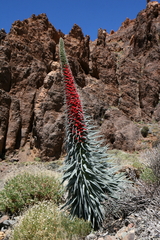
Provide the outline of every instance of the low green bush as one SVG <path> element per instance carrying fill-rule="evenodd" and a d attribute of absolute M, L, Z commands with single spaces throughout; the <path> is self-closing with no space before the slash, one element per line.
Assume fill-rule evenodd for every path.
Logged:
<path fill-rule="evenodd" d="M 11 179 L 5 184 L 4 188 L 0 193 L 0 211 L 11 213 L 17 213 L 21 211 L 23 209 L 40 201 L 48 200 L 52 200 L 53 202 L 57 203 L 61 202 L 62 198 L 63 191 L 60 182 L 53 177 L 48 176 L 44 175 L 34 175 L 27 173 L 23 173 L 25 174 L 20 174 Z"/>
<path fill-rule="evenodd" d="M 142 178 L 148 182 L 149 183 L 154 183 L 155 185 L 160 187 L 160 146 L 158 143 L 157 147 L 150 149 L 146 150 L 143 154 L 142 152 L 142 159 L 144 159 L 146 163 L 146 167 L 144 171 L 143 170 Z"/>
<path fill-rule="evenodd" d="M 141 133 L 144 138 L 148 136 L 149 129 L 148 126 L 143 126 L 142 130 L 141 128 Z"/>
<path fill-rule="evenodd" d="M 14 227 L 13 233 L 10 240 L 74 240 L 82 239 L 91 232 L 91 224 L 81 219 L 75 218 L 72 221 L 66 213 L 62 212 L 55 206 L 53 202 L 42 202 L 37 205 L 35 205 L 26 212 L 23 216 L 19 223 Z"/>
<path fill-rule="evenodd" d="M 41 158 L 37 157 L 36 158 L 35 156 L 34 161 L 40 162 L 41 160 Z"/>
<path fill-rule="evenodd" d="M 142 180 L 149 184 L 153 184 L 156 183 L 157 179 L 155 175 L 154 174 L 153 170 L 151 168 L 147 167 L 145 167 L 142 172 L 141 177 Z"/>

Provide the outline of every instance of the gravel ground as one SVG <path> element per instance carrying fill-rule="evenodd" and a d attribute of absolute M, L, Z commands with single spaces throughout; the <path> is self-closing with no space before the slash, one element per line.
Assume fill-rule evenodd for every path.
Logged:
<path fill-rule="evenodd" d="M 103 228 L 99 231 L 93 234 L 92 233 L 92 238 L 86 237 L 87 240 L 94 239 L 103 240 L 107 239 L 132 240 L 143 240 L 160 239 L 160 206 L 159 201 L 160 197 L 160 193 L 159 188 L 153 195 L 153 188 L 146 186 L 138 180 L 133 184 L 135 185 L 124 191 L 128 194 L 124 194 L 123 199 L 118 200 L 115 205 L 112 200 L 105 203 L 106 213 L 106 218 L 103 225 Z M 20 173 L 26 172 L 35 173 L 33 174 L 44 173 L 61 178 L 61 174 L 57 171 L 58 167 L 58 164 L 53 162 L 54 163 L 18 163 L 0 162 L 0 190 L 2 189 L 6 181 L 11 178 Z M 108 238 L 110 237 L 116 237 L 114 238 Z M 127 235 L 128 231 L 130 234 Z"/>

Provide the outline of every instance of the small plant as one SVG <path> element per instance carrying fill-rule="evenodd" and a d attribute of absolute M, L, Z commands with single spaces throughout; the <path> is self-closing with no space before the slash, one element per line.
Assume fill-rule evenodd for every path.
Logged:
<path fill-rule="evenodd" d="M 24 208 L 34 204 L 38 202 L 38 201 L 51 200 L 55 202 L 55 203 L 59 203 L 62 199 L 62 187 L 58 181 L 53 177 L 51 177 L 43 175 L 33 175 L 28 173 L 24 173 L 16 176 L 8 181 L 5 185 L 3 190 L 1 191 L 0 192 L 0 211 L 11 213 L 17 213 L 23 210 Z"/>
<path fill-rule="evenodd" d="M 35 156 L 34 161 L 40 162 L 41 160 L 41 158 L 37 157 L 36 158 Z"/>
<path fill-rule="evenodd" d="M 143 157 L 146 161 L 146 169 L 142 176 L 144 179 L 151 183 L 153 183 L 157 186 L 160 186 L 160 144 L 155 148 L 153 148 L 150 150 L 145 151 L 142 155 L 142 159 Z"/>
<path fill-rule="evenodd" d="M 47 202 L 43 202 L 36 205 L 29 209 L 24 215 L 20 221 L 15 227 L 12 235 L 10 240 L 50 240 L 54 239 L 59 240 L 75 240 L 82 239 L 91 232 L 91 226 L 89 222 L 85 222 L 84 220 L 75 218 L 71 220 L 67 214 L 62 212 L 55 206 L 53 202 Z"/>
<path fill-rule="evenodd" d="M 155 183 L 157 179 L 152 170 L 150 167 L 144 167 L 142 171 L 141 178 L 142 180 L 149 184 L 151 184 Z"/>
<path fill-rule="evenodd" d="M 149 129 L 148 126 L 143 126 L 142 130 L 141 128 L 141 133 L 144 138 L 148 136 Z"/>
<path fill-rule="evenodd" d="M 103 203 L 108 196 L 115 197 L 117 194 L 123 181 L 120 174 L 115 174 L 116 170 L 110 162 L 110 158 L 106 152 L 106 148 L 101 146 L 101 142 L 95 140 L 99 137 L 97 131 L 91 125 L 89 119 L 85 116 L 78 91 L 77 90 L 74 79 L 65 52 L 63 39 L 60 38 L 59 50 L 63 77 L 64 81 L 64 91 L 66 107 L 66 144 L 67 156 L 65 160 L 63 182 L 67 180 L 66 188 L 68 195 L 67 201 L 64 207 L 68 209 L 73 217 L 75 216 L 91 222 L 94 228 L 98 228 L 103 222 L 104 214 Z"/>

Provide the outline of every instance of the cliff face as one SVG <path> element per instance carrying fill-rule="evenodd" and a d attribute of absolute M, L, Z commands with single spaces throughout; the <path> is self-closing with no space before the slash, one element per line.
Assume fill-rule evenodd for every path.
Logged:
<path fill-rule="evenodd" d="M 23 21 L 17 21 L 13 23 L 10 33 L 5 35 L 4 31 L 0 31 L 0 135 L 0 155 L 11 152 L 24 146 L 28 141 L 30 144 L 30 148 L 35 148 L 39 150 L 41 157 L 45 160 L 58 158 L 63 150 L 64 134 L 64 122 L 63 83 L 60 70 L 58 52 L 58 44 L 60 36 L 64 38 L 66 50 L 73 73 L 80 92 L 85 110 L 93 119 L 104 135 L 105 142 L 110 144 L 110 147 L 131 151 L 140 149 L 143 147 L 140 143 L 141 136 L 140 131 L 140 122 L 150 123 L 156 121 L 158 127 L 160 119 L 160 106 L 159 102 L 160 84 L 160 4 L 157 2 L 150 2 L 145 10 L 140 12 L 135 20 L 126 19 L 118 31 L 109 33 L 102 29 L 98 29 L 98 38 L 93 43 L 88 36 L 84 36 L 80 27 L 75 24 L 69 34 L 65 35 L 61 32 L 56 30 L 48 20 L 45 14 L 37 15 Z M 157 141 L 157 135 L 153 137 Z"/>

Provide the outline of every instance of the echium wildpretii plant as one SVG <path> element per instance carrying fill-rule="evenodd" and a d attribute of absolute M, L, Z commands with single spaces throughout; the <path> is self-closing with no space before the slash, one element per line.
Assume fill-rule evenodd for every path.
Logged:
<path fill-rule="evenodd" d="M 60 37 L 59 49 L 61 65 L 64 82 L 64 87 L 66 110 L 66 144 L 67 156 L 65 160 L 63 182 L 67 180 L 66 190 L 68 191 L 68 196 L 66 204 L 63 206 L 70 210 L 71 216 L 77 216 L 86 220 L 91 221 L 93 227 L 95 228 L 99 227 L 102 223 L 104 215 L 103 204 L 108 194 L 113 198 L 119 189 L 122 182 L 121 176 L 115 173 L 115 168 L 108 162 L 109 158 L 106 152 L 106 148 L 102 147 L 100 141 L 96 141 L 97 132 L 94 127 L 90 126 L 89 122 L 84 115 L 84 113 L 81 102 L 67 58 L 65 52 L 63 39 Z"/>

